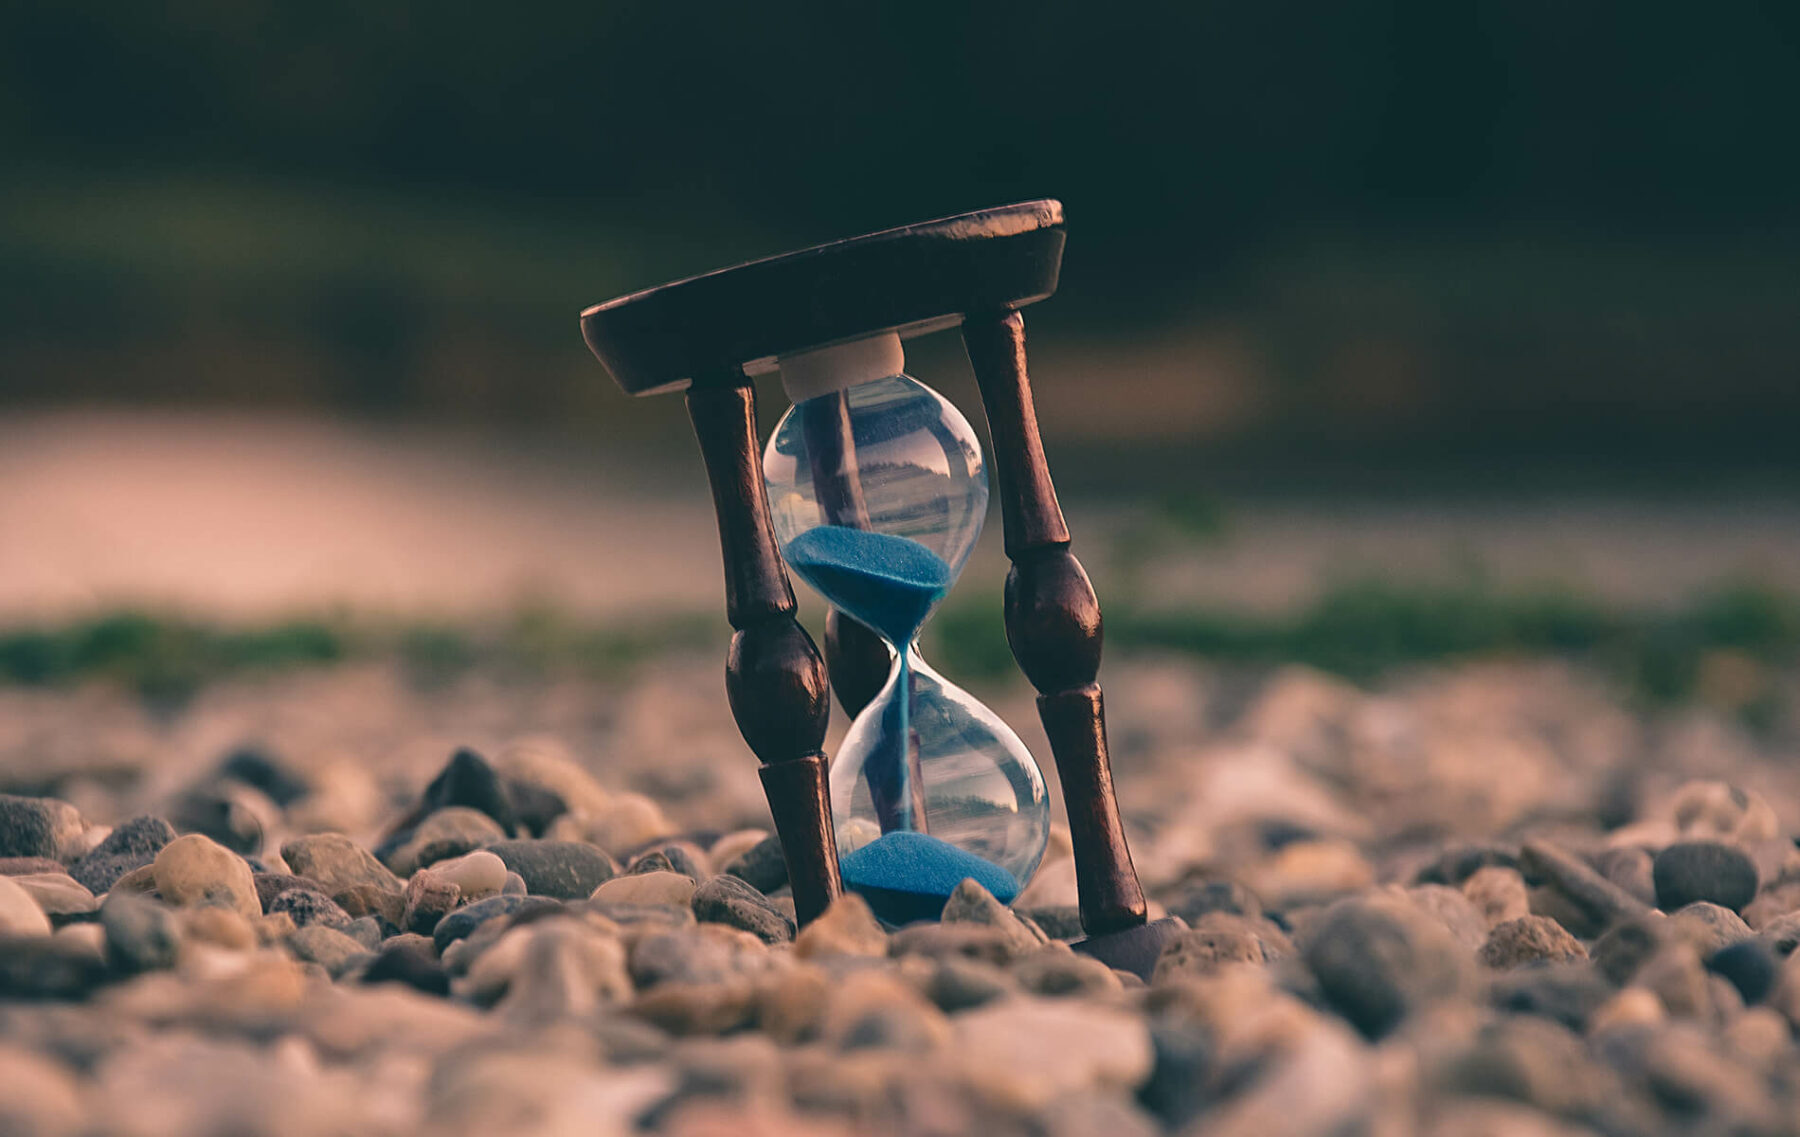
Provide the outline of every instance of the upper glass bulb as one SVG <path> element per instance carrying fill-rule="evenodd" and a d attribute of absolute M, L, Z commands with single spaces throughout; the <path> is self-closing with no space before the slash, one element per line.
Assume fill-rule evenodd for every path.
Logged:
<path fill-rule="evenodd" d="M 1022 742 L 996 715 L 922 664 L 914 643 L 921 628 L 953 583 L 978 540 L 989 490 L 978 440 L 968 421 L 948 400 L 902 372 L 899 339 L 890 333 L 782 359 L 783 381 L 795 403 L 779 422 L 764 454 L 764 470 L 777 540 L 792 570 L 835 606 L 879 633 L 895 652 L 893 670 L 879 695 L 859 714 L 831 768 L 831 791 L 843 879 L 891 923 L 936 917 L 956 884 L 970 876 L 1009 902 L 1035 871 L 1047 843 L 1050 809 L 1041 774 Z"/>

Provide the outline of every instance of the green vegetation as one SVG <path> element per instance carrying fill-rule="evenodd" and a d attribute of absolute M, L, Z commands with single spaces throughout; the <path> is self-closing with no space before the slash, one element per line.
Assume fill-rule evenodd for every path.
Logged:
<path fill-rule="evenodd" d="M 1554 656 L 1576 659 L 1612 672 L 1648 701 L 1671 702 L 1706 694 L 1708 664 L 1726 658 L 1766 669 L 1800 662 L 1800 598 L 1761 587 L 1725 587 L 1672 611 L 1626 610 L 1557 592 L 1502 593 L 1482 585 L 1418 587 L 1365 583 L 1335 588 L 1293 615 L 1272 616 L 1203 609 L 1152 613 L 1114 602 L 1107 613 L 1108 648 L 1168 651 L 1252 667 L 1301 662 L 1362 682 L 1402 666 L 1477 658 Z M 718 649 L 729 632 L 711 613 L 694 613 L 597 626 L 542 607 L 523 610 L 496 624 L 385 623 L 344 618 L 290 621 L 263 628 L 228 628 L 193 620 L 129 612 L 59 626 L 0 630 L 0 686 L 63 686 L 93 680 L 121 683 L 158 702 L 177 704 L 212 679 L 367 659 L 397 659 L 420 685 L 443 685 L 476 668 L 524 681 L 558 672 L 620 677 L 665 651 Z M 958 678 L 999 680 L 1013 673 L 997 596 L 958 596 L 930 625 L 928 654 Z M 1756 714 L 1756 690 L 1737 696 L 1738 709 Z"/>
<path fill-rule="evenodd" d="M 1162 650 L 1249 665 L 1305 663 L 1361 682 L 1400 666 L 1462 659 L 1548 655 L 1579 659 L 1617 675 L 1644 698 L 1662 703 L 1690 698 L 1700 691 L 1707 662 L 1724 654 L 1760 665 L 1781 666 L 1800 660 L 1800 598 L 1749 584 L 1722 588 L 1673 611 L 1626 610 L 1558 591 L 1503 593 L 1484 585 L 1410 586 L 1370 582 L 1335 587 L 1296 613 L 1274 616 L 1208 609 L 1150 613 L 1119 602 L 1108 606 L 1106 633 L 1108 648 Z M 936 619 L 937 652 L 950 674 L 998 676 L 1012 665 L 1004 646 L 999 599 L 991 596 L 979 602 L 963 598 Z"/>

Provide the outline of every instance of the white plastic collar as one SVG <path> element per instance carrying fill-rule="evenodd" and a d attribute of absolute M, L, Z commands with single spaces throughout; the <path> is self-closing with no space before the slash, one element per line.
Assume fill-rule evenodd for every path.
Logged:
<path fill-rule="evenodd" d="M 780 357 L 778 361 L 783 387 L 791 402 L 796 403 L 904 372 L 904 353 L 900 337 L 896 331 L 889 330 L 866 337 L 811 349 Z"/>

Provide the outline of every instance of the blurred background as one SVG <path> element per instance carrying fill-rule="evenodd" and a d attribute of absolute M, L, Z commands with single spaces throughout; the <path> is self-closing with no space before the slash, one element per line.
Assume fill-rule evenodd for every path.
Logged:
<path fill-rule="evenodd" d="M 1044 195 L 1066 202 L 1070 239 L 1060 295 L 1028 312 L 1033 371 L 1052 461 L 1119 645 L 1261 660 L 1299 658 L 1353 674 L 1445 653 L 1546 650 L 1603 653 L 1684 692 L 1712 647 L 1776 654 L 1800 636 L 1788 592 L 1800 575 L 1800 501 L 1795 494 L 1800 345 L 1800 17 L 1781 5 L 1503 2 L 1035 4 L 531 4 L 519 9 L 410 1 L 28 0 L 0 11 L 0 618 L 5 676 L 39 684 L 119 665 L 178 690 L 208 668 L 352 653 L 347 622 L 385 623 L 434 666 L 468 655 L 460 628 L 482 624 L 509 644 L 615 660 L 675 641 L 713 652 L 724 640 L 712 516 L 679 398 L 627 400 L 581 345 L 576 313 L 608 296 L 756 255 L 949 212 Z M 967 671 L 1005 675 L 996 601 L 1003 571 L 992 533 L 936 632 Z M 955 335 L 919 342 L 911 370 L 980 415 Z M 765 385 L 764 429 L 783 407 Z"/>

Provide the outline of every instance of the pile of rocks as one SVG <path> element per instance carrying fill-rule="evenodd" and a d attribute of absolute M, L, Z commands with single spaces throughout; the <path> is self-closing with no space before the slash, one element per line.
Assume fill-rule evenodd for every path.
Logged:
<path fill-rule="evenodd" d="M 1120 738 L 1121 787 L 1155 910 L 1186 922 L 1146 982 L 1074 952 L 1073 859 L 1060 831 L 1041 873 L 1012 909 L 965 881 L 936 923 L 884 929 L 854 895 L 797 932 L 779 846 L 765 830 L 678 826 L 649 795 L 611 790 L 564 750 L 542 742 L 456 753 L 378 829 L 355 837 L 324 829 L 330 780 L 262 750 L 237 750 L 147 812 L 104 826 L 55 797 L 0 795 L 0 1133 L 43 1135 L 779 1133 L 1202 1134 L 1775 1134 L 1800 1132 L 1800 851 L 1781 809 L 1749 783 L 1779 787 L 1781 741 L 1650 725 L 1599 695 L 1545 675 L 1463 670 L 1367 694 L 1303 672 L 1275 675 L 1216 723 L 1170 701 L 1173 737 Z M 1701 754 L 1744 783 L 1668 777 Z M 1134 697 L 1155 709 L 1159 689 L 1146 671 Z"/>

